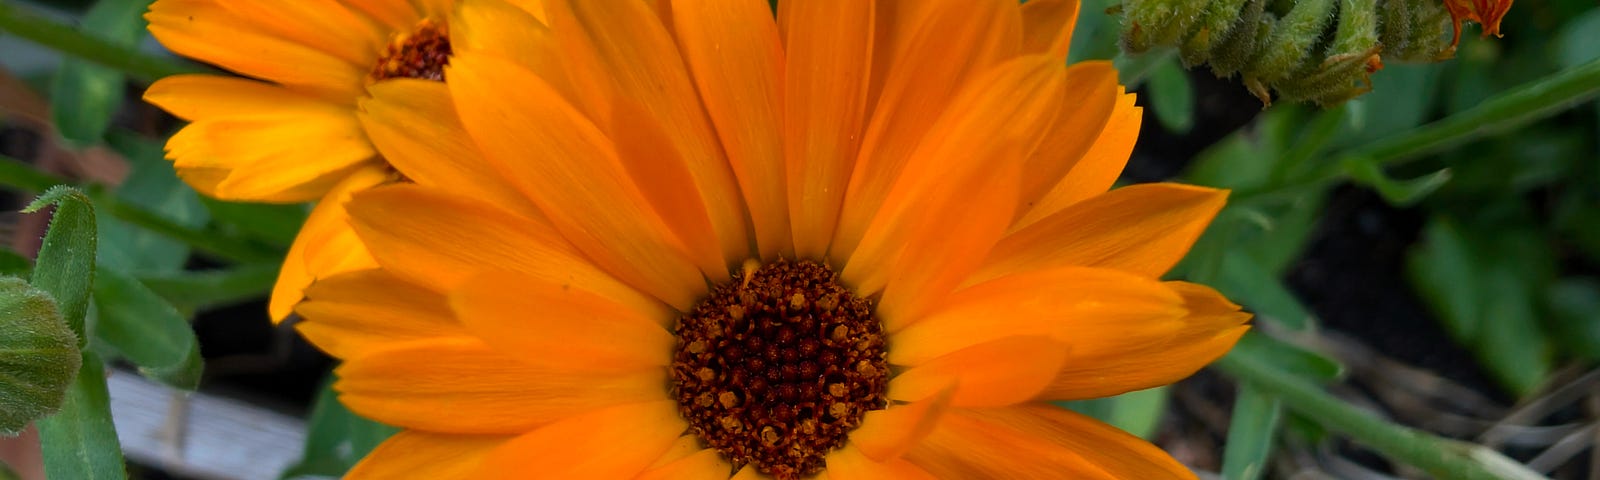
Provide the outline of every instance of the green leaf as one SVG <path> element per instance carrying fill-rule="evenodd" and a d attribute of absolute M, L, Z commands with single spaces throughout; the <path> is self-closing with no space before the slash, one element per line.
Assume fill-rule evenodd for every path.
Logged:
<path fill-rule="evenodd" d="M 201 200 L 215 222 L 222 228 L 263 240 L 284 250 L 292 243 L 309 212 L 304 205 L 276 205 L 229 202 L 202 197 Z"/>
<path fill-rule="evenodd" d="M 117 70 L 82 60 L 65 59 L 51 86 L 51 111 L 60 134 L 71 144 L 81 146 L 98 144 L 110 123 L 112 116 L 122 106 L 124 75 Z M 143 14 L 150 4 L 150 0 L 99 0 L 87 11 L 79 31 L 120 46 L 133 47 L 143 37 L 145 24 Z"/>
<path fill-rule="evenodd" d="M 138 276 L 139 280 L 151 290 L 182 310 L 195 310 L 228 305 L 265 296 L 273 286 L 278 274 L 279 264 L 251 264 L 221 270 L 173 272 Z"/>
<path fill-rule="evenodd" d="M 1167 130 L 1177 133 L 1187 133 L 1193 125 L 1194 117 L 1194 92 L 1186 73 L 1178 64 L 1175 58 L 1168 56 L 1165 61 L 1160 62 L 1154 69 L 1150 78 L 1150 105 L 1157 118 Z"/>
<path fill-rule="evenodd" d="M 1586 358 L 1592 361 L 1600 360 L 1600 280 L 1590 277 L 1574 277 L 1560 280 L 1547 290 L 1547 300 L 1553 331 L 1553 338 L 1564 346 L 1568 353 Z"/>
<path fill-rule="evenodd" d="M 1273 445 L 1281 415 L 1281 407 L 1278 400 L 1262 391 L 1249 381 L 1240 381 L 1227 435 L 1222 468 L 1222 477 L 1227 480 L 1254 480 L 1262 476 Z"/>
<path fill-rule="evenodd" d="M 1252 330 L 1241 338 L 1227 356 L 1249 357 L 1253 361 L 1259 361 L 1277 370 L 1322 383 L 1338 380 L 1344 374 L 1344 367 L 1335 360 L 1319 353 L 1277 340 Z"/>
<path fill-rule="evenodd" d="M 1483 337 L 1478 339 L 1474 349 L 1491 374 L 1518 396 L 1532 394 L 1552 368 L 1550 346 L 1539 323 L 1532 290 L 1525 277 L 1502 264 L 1485 273 L 1486 288 L 1481 320 Z"/>
<path fill-rule="evenodd" d="M 102 361 L 91 352 L 84 351 L 81 360 L 81 368 L 60 410 L 56 414 L 36 422 L 41 436 L 46 477 L 56 479 L 91 480 L 121 480 L 127 478 L 122 452 L 111 417 L 108 394 Z"/>
<path fill-rule="evenodd" d="M 175 224 L 194 229 L 205 227 L 209 217 L 197 194 L 180 180 L 169 161 L 165 159 L 162 145 L 124 132 L 112 132 L 109 138 L 111 147 L 128 159 L 131 170 L 114 194 L 119 202 L 141 208 Z M 100 265 L 126 272 L 146 273 L 175 271 L 182 268 L 190 254 L 190 246 L 172 238 L 103 214 L 99 221 L 101 240 L 99 247 Z"/>
<path fill-rule="evenodd" d="M 1370 157 L 1350 157 L 1343 162 L 1345 170 L 1356 182 L 1372 187 L 1390 204 L 1402 207 L 1411 206 L 1448 183 L 1451 177 L 1451 170 L 1447 168 L 1410 180 L 1395 180 L 1385 173 L 1381 165 Z"/>
<path fill-rule="evenodd" d="M 90 288 L 95 270 L 96 234 L 94 210 L 87 197 L 75 188 L 58 186 L 51 188 L 23 210 L 24 214 L 36 212 L 50 205 L 57 206 L 38 254 L 30 284 L 52 296 L 62 316 L 78 337 L 78 347 L 83 347 L 88 338 L 84 318 L 88 307 Z"/>
<path fill-rule="evenodd" d="M 0 277 L 0 332 L 5 332 L 0 338 L 0 435 L 11 436 L 20 433 L 28 423 L 54 412 L 62 403 L 73 376 L 78 371 L 80 358 L 77 339 L 61 317 L 54 302 L 47 294 L 32 287 L 19 278 Z"/>
<path fill-rule="evenodd" d="M 1112 405 L 1106 422 L 1133 435 L 1148 439 L 1155 434 L 1163 414 L 1165 413 L 1170 394 L 1165 386 L 1125 393 L 1111 398 Z"/>
<path fill-rule="evenodd" d="M 386 439 L 398 432 L 397 428 L 371 421 L 352 413 L 337 400 L 337 394 L 329 384 L 325 385 L 318 397 L 308 422 L 309 429 L 301 461 L 285 470 L 279 478 L 288 479 L 304 476 L 341 476 Z"/>
<path fill-rule="evenodd" d="M 0 275 L 20 277 L 26 277 L 30 276 L 32 268 L 32 262 L 28 259 L 20 254 L 8 248 L 0 248 Z"/>
<path fill-rule="evenodd" d="M 1221 266 L 1221 279 L 1215 286 L 1229 298 L 1241 302 L 1256 313 L 1258 319 L 1269 321 L 1296 331 L 1308 331 L 1314 327 L 1312 314 L 1276 276 L 1258 264 L 1247 251 L 1236 249 L 1225 253 Z"/>
<path fill-rule="evenodd" d="M 1558 33 L 1554 42 L 1557 52 L 1557 56 L 1563 66 L 1569 67 L 1600 59 L 1600 43 L 1593 40 L 1600 37 L 1600 9 L 1591 9 L 1578 17 L 1566 23 L 1562 30 Z"/>
<path fill-rule="evenodd" d="M 1476 281 L 1481 278 L 1474 254 L 1457 226 L 1447 219 L 1440 218 L 1429 222 L 1423 233 L 1424 243 L 1409 255 L 1407 269 L 1411 281 L 1447 329 L 1458 339 L 1474 339 L 1479 337 L 1480 322 L 1477 300 L 1483 289 Z"/>
<path fill-rule="evenodd" d="M 162 298 L 134 278 L 112 269 L 100 269 L 94 287 L 94 302 L 98 316 L 95 333 L 96 337 L 139 368 L 141 374 L 180 389 L 192 390 L 197 387 L 202 373 L 203 365 L 194 331 L 184 316 Z"/>

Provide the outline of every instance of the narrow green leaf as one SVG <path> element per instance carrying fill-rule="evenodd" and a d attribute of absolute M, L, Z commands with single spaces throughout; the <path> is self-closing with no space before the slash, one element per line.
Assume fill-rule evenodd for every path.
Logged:
<path fill-rule="evenodd" d="M 1150 105 L 1157 118 L 1167 130 L 1178 133 L 1186 133 L 1192 128 L 1194 119 L 1194 93 L 1187 74 L 1179 65 L 1175 58 L 1169 56 L 1153 69 L 1150 79 Z"/>
<path fill-rule="evenodd" d="M 143 375 L 180 389 L 192 390 L 198 386 L 203 366 L 195 334 L 187 319 L 171 305 L 134 278 L 112 269 L 101 268 L 94 286 L 94 301 L 98 315 L 95 335 L 120 355 L 135 364 Z"/>
<path fill-rule="evenodd" d="M 0 332 L 6 332 L 0 338 L 0 436 L 17 435 L 31 422 L 56 411 L 62 403 L 73 376 L 78 371 L 80 358 L 77 339 L 61 317 L 53 301 L 47 294 L 32 287 L 19 278 L 0 277 Z"/>
<path fill-rule="evenodd" d="M 57 206 L 39 252 L 30 284 L 51 295 L 64 319 L 78 337 L 78 347 L 83 347 L 88 338 L 84 321 L 95 267 L 96 231 L 93 207 L 82 193 L 72 187 L 59 186 L 51 188 L 23 210 L 24 214 L 36 212 L 50 205 Z"/>
<path fill-rule="evenodd" d="M 339 401 L 330 384 L 324 386 L 317 399 L 308 422 L 309 429 L 301 461 L 284 471 L 279 478 L 288 479 L 304 476 L 341 476 L 386 439 L 397 433 L 399 429 L 363 418 L 349 411 Z"/>
<path fill-rule="evenodd" d="M 1277 370 L 1322 383 L 1338 380 L 1344 374 L 1344 367 L 1339 362 L 1319 353 L 1304 349 L 1272 338 L 1258 332 L 1252 331 L 1243 336 L 1227 356 L 1247 357 L 1259 360 Z"/>
<path fill-rule="evenodd" d="M 46 476 L 53 479 L 94 480 L 122 480 L 128 478 L 119 442 L 111 416 L 109 398 L 102 361 L 91 352 L 84 351 L 81 360 L 81 368 L 59 412 L 36 423 L 40 433 Z"/>
<path fill-rule="evenodd" d="M 1429 222 L 1423 232 L 1423 243 L 1410 253 L 1407 260 L 1407 270 L 1410 280 L 1444 325 L 1456 339 L 1465 341 L 1478 338 L 1481 326 L 1478 301 L 1486 288 L 1478 283 L 1481 267 L 1476 264 L 1475 255 L 1455 223 L 1442 217 Z"/>
<path fill-rule="evenodd" d="M 1235 249 L 1224 254 L 1221 266 L 1221 280 L 1215 286 L 1228 297 L 1236 300 L 1247 306 L 1257 314 L 1257 318 L 1275 323 L 1296 331 L 1308 331 L 1314 327 L 1312 314 L 1276 276 L 1258 264 L 1248 252 Z"/>
<path fill-rule="evenodd" d="M 1564 346 L 1568 353 L 1592 360 L 1600 360 L 1600 280 L 1590 277 L 1574 277 L 1560 280 L 1547 291 L 1547 299 L 1553 330 L 1553 338 Z"/>
<path fill-rule="evenodd" d="M 165 159 L 162 144 L 120 131 L 114 131 L 108 137 L 110 146 L 127 159 L 131 168 L 128 175 L 115 191 L 114 196 L 125 205 L 138 206 L 177 225 L 193 229 L 202 229 L 210 218 L 197 194 L 180 180 L 169 161 Z M 190 256 L 190 246 L 178 240 L 103 214 L 99 220 L 100 232 L 99 259 L 100 265 L 131 273 L 170 272 L 180 270 Z"/>
<path fill-rule="evenodd" d="M 285 250 L 291 245 L 299 229 L 306 219 L 309 212 L 304 205 L 277 205 L 229 202 L 202 197 L 201 201 L 215 222 L 229 231 L 249 236 Z"/>
<path fill-rule="evenodd" d="M 61 53 L 74 56 L 116 69 L 142 81 L 149 82 L 166 76 L 190 73 L 211 73 L 215 71 L 168 57 L 159 57 L 143 53 L 133 46 L 122 45 L 89 35 L 36 14 L 25 12 L 16 6 L 16 2 L 0 2 L 0 30 L 52 48 Z"/>
<path fill-rule="evenodd" d="M 1533 294 L 1527 278 L 1516 273 L 1502 263 L 1484 273 L 1487 289 L 1482 312 L 1482 337 L 1474 344 L 1474 349 L 1491 374 L 1514 393 L 1523 396 L 1533 393 L 1552 369 L 1550 346 L 1540 324 Z"/>
<path fill-rule="evenodd" d="M 1106 422 L 1133 435 L 1148 439 L 1154 435 L 1166 410 L 1170 394 L 1165 386 L 1125 393 L 1112 398 L 1112 406 Z"/>
<path fill-rule="evenodd" d="M 1397 180 L 1390 177 L 1375 160 L 1369 157 L 1349 157 L 1343 163 L 1346 173 L 1356 182 L 1372 187 L 1390 204 L 1401 207 L 1411 206 L 1448 183 L 1451 177 L 1451 170 L 1447 168 L 1411 180 Z"/>
<path fill-rule="evenodd" d="M 264 297 L 274 285 L 280 265 L 263 263 L 246 265 L 220 270 L 174 272 L 139 276 L 139 280 L 152 291 L 181 309 L 195 310 L 222 306 Z"/>
<path fill-rule="evenodd" d="M 77 59 L 65 59 L 51 86 L 51 111 L 55 125 L 63 138 L 73 145 L 84 146 L 99 144 L 113 116 L 122 105 L 124 75 L 115 69 Z M 86 34 L 123 47 L 134 47 L 143 35 L 145 22 L 142 16 L 149 4 L 150 0 L 101 0 L 94 3 L 85 16 L 78 30 Z"/>
<path fill-rule="evenodd" d="M 0 185 L 32 193 L 39 193 L 47 190 L 55 185 L 70 184 L 70 180 L 40 171 L 31 164 L 8 156 L 0 155 Z"/>
<path fill-rule="evenodd" d="M 1239 387 L 1226 439 L 1222 470 L 1223 478 L 1227 480 L 1254 480 L 1262 476 L 1273 445 L 1281 415 L 1281 407 L 1278 400 L 1262 391 L 1249 381 L 1241 381 Z"/>

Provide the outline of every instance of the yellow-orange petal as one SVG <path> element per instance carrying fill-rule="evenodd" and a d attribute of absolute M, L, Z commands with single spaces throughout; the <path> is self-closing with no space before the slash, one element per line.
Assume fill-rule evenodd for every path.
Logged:
<path fill-rule="evenodd" d="M 1034 0 L 1024 3 L 1020 8 L 1023 24 L 1022 52 L 1026 54 L 1047 53 L 1065 62 L 1081 4 L 1080 0 Z"/>
<path fill-rule="evenodd" d="M 624 99 L 638 104 L 662 125 L 664 131 L 690 166 L 720 240 L 724 258 L 746 258 L 750 255 L 746 210 L 733 172 L 726 159 L 675 41 L 657 13 L 641 2 L 607 2 L 551 0 L 546 3 L 547 16 L 563 53 L 564 64 L 577 90 L 581 105 L 595 123 L 603 127 L 614 124 L 608 117 L 618 112 L 611 104 Z"/>
<path fill-rule="evenodd" d="M 1169 384 L 1187 377 L 1228 352 L 1250 326 L 1244 324 L 1251 316 L 1210 288 L 1184 282 L 1165 282 L 1183 298 L 1186 313 L 1178 322 L 1180 328 L 1160 336 L 1143 336 L 1139 345 L 1122 348 L 1072 353 L 1058 375 L 1040 395 L 1039 399 L 1064 400 L 1099 398 Z M 1085 344 L 1093 340 L 1085 338 Z"/>
<path fill-rule="evenodd" d="M 367 189 L 388 181 L 390 177 L 381 167 L 362 168 L 342 181 L 319 203 L 308 217 L 286 255 L 270 297 L 269 314 L 274 323 L 284 320 L 304 296 L 303 292 L 313 281 L 342 273 L 375 267 L 375 263 L 348 223 L 348 215 L 344 206 L 355 192 Z"/>
<path fill-rule="evenodd" d="M 694 453 L 671 462 L 646 470 L 638 476 L 636 480 L 726 480 L 731 477 L 733 467 L 718 451 L 710 449 L 702 449 Z"/>
<path fill-rule="evenodd" d="M 957 386 L 953 379 L 939 392 L 924 399 L 904 404 L 890 405 L 887 409 L 870 411 L 864 415 L 860 425 L 849 434 L 850 443 L 873 461 L 884 462 L 898 458 L 928 434 L 949 407 Z"/>
<path fill-rule="evenodd" d="M 1155 446 L 1139 438 L 1087 416 L 1066 409 L 1044 404 L 1034 404 L 1016 408 L 979 410 L 962 413 L 987 424 L 996 429 L 1006 429 L 1034 439 L 1041 439 L 1057 447 L 1065 447 L 1077 452 L 1086 460 L 1116 478 L 1167 479 L 1194 479 L 1195 474 Z"/>
<path fill-rule="evenodd" d="M 1020 197 L 1023 204 L 1033 204 L 1048 192 L 1096 142 L 1099 133 L 1103 130 L 1114 111 L 1118 96 L 1117 72 L 1109 61 L 1088 61 L 1075 64 L 1067 68 L 1064 82 L 1060 86 L 1062 99 L 1060 105 L 1041 140 L 1029 152 Z M 1026 212 L 1020 211 L 1016 215 L 1021 216 Z"/>
<path fill-rule="evenodd" d="M 922 216 L 904 229 L 909 233 L 889 271 L 889 279 L 877 307 L 877 314 L 887 331 L 896 331 L 919 320 L 932 305 L 946 296 L 967 278 L 1004 234 L 1018 208 L 1016 192 L 1023 178 L 1015 144 L 996 145 L 997 150 L 977 157 L 993 159 L 987 165 L 976 170 L 957 169 L 947 173 L 956 183 L 934 188 L 929 194 L 920 195 L 919 206 L 906 213 L 910 216 Z"/>
<path fill-rule="evenodd" d="M 784 83 L 784 158 L 789 213 L 797 256 L 801 258 L 823 258 L 832 238 L 861 139 L 860 135 L 866 122 L 866 98 L 873 47 L 876 1 L 825 2 L 781 2 L 778 20 L 785 33 L 786 65 Z"/>
<path fill-rule="evenodd" d="M 482 156 L 460 122 L 446 86 L 442 82 L 411 79 L 394 79 L 375 84 L 368 89 L 369 97 L 361 101 L 358 116 L 368 135 L 386 162 L 416 184 L 448 191 L 467 192 L 507 210 L 535 218 L 542 218 L 543 214 L 529 200 L 514 189 Z"/>
<path fill-rule="evenodd" d="M 247 19 L 254 25 L 275 35 L 335 56 L 355 66 L 373 65 L 394 32 L 373 22 L 358 11 L 353 11 L 345 4 L 335 1 L 322 0 L 294 2 L 262 2 L 240 1 L 217 2 L 232 11 L 238 18 Z"/>
<path fill-rule="evenodd" d="M 887 395 L 892 400 L 912 401 L 924 399 L 939 392 L 953 381 L 957 385 L 950 404 L 956 407 L 981 407 L 1013 405 L 1035 398 L 1057 377 L 1068 357 L 1069 349 L 1064 345 L 1044 336 L 1017 336 L 975 345 L 911 368 L 890 380 Z"/>
<path fill-rule="evenodd" d="M 743 193 L 755 233 L 760 259 L 775 259 L 780 253 L 792 251 L 789 215 L 786 199 L 784 161 L 777 161 L 783 153 L 780 138 L 783 118 L 784 50 L 769 6 L 764 0 L 679 0 L 672 3 L 674 32 L 704 104 Z"/>
<path fill-rule="evenodd" d="M 647 317 L 651 312 L 636 311 L 603 296 L 574 286 L 514 272 L 485 272 L 474 276 L 460 284 L 450 295 L 451 306 L 464 326 L 484 341 L 507 355 L 538 365 L 553 364 L 605 372 L 638 370 L 643 367 L 665 367 L 671 363 L 675 338 L 662 326 L 661 319 Z"/>
<path fill-rule="evenodd" d="M 616 157 L 615 147 L 595 126 L 536 75 L 510 62 L 467 52 L 455 56 L 447 70 L 448 83 L 464 124 L 487 158 L 510 177 L 515 185 L 543 210 L 557 230 L 595 264 L 625 282 L 685 311 L 700 296 L 701 275 L 685 257 L 683 248 L 629 178 Z M 538 161 L 527 161 L 531 152 L 539 152 Z"/>
<path fill-rule="evenodd" d="M 1153 278 L 1162 275 L 1183 256 L 1224 204 L 1227 191 L 1186 185 L 1159 183 L 1129 186 L 1080 202 L 1009 235 L 998 243 L 968 284 L 1004 275 L 1065 266 L 1086 266 L 1119 269 Z"/>
<path fill-rule="evenodd" d="M 539 75 L 570 101 L 578 101 L 560 57 L 560 51 L 549 28 L 539 17 L 543 11 L 542 2 L 536 7 L 514 5 L 503 0 L 463 0 L 458 3 L 456 14 L 450 18 L 450 31 L 452 51 L 457 54 L 468 52 L 486 53 L 512 61 Z"/>
<path fill-rule="evenodd" d="M 306 290 L 308 300 L 295 309 L 305 320 L 295 325 L 296 329 L 317 347 L 337 358 L 350 358 L 414 340 L 447 337 L 463 338 L 471 335 L 453 319 L 445 297 L 394 277 L 384 270 L 372 269 L 343 274 L 320 280 Z"/>
<path fill-rule="evenodd" d="M 1139 135 L 1143 109 L 1135 105 L 1135 95 L 1123 93 L 1119 85 L 1117 100 L 1104 128 L 1096 138 L 1094 143 L 1082 157 L 1072 161 L 1071 168 L 1049 191 L 1035 201 L 1032 208 L 1023 215 L 1012 229 L 1020 229 L 1080 201 L 1105 193 L 1113 184 L 1124 168 Z M 1038 149 L 1036 155 L 1048 153 L 1046 149 Z"/>
<path fill-rule="evenodd" d="M 379 264 L 396 275 L 439 292 L 447 292 L 479 270 L 512 270 L 603 294 L 642 312 L 657 312 L 657 316 L 670 317 L 665 306 L 599 270 L 550 227 L 476 199 L 412 185 L 393 185 L 359 194 L 349 205 L 353 224 Z"/>
<path fill-rule="evenodd" d="M 426 478 L 432 480 L 469 480 L 483 458 L 496 448 L 515 437 L 501 436 L 453 435 L 407 430 L 398 433 L 386 440 L 364 458 L 343 477 L 348 480 L 377 480 L 399 478 Z"/>
<path fill-rule="evenodd" d="M 627 100 L 619 100 L 613 105 L 620 111 L 612 117 L 612 134 L 620 161 L 653 210 L 682 243 L 686 254 L 712 282 L 723 282 L 730 278 L 729 259 L 724 257 L 703 196 L 694 183 L 690 164 L 675 148 L 660 124 L 643 111 L 643 107 Z"/>
<path fill-rule="evenodd" d="M 609 406 L 663 400 L 666 396 L 667 375 L 664 368 L 649 368 L 623 374 L 599 374 L 579 366 L 580 358 L 567 365 L 534 366 L 499 352 L 475 338 L 445 337 L 408 342 L 348 359 L 335 371 L 339 378 L 334 387 L 340 394 L 340 400 L 356 413 L 387 424 L 442 433 L 481 434 L 519 434 L 553 422 Z"/>
<path fill-rule="evenodd" d="M 886 284 L 888 268 L 910 237 L 911 220 L 937 217 L 933 206 L 969 195 L 978 187 L 958 184 L 975 176 L 989 177 L 1010 168 L 1006 163 L 1021 163 L 1023 152 L 1030 151 L 1046 131 L 1060 105 L 1060 85 L 1064 76 L 1063 66 L 1045 56 L 1034 56 L 1010 61 L 987 72 L 965 86 L 903 166 L 893 174 L 898 178 L 882 180 L 893 185 L 874 207 L 870 223 L 857 240 L 841 237 L 850 233 L 842 224 L 830 255 L 845 265 L 841 277 L 867 295 Z M 1010 190 L 1009 203 L 1016 204 L 1015 186 L 1001 185 L 993 190 Z M 846 212 L 862 207 L 847 195 Z M 1013 92 L 1009 95 L 993 95 L 995 91 Z M 1006 208 L 1005 215 L 1011 215 L 1015 206 Z"/>
<path fill-rule="evenodd" d="M 887 359 L 894 365 L 917 365 L 973 345 L 1019 335 L 1046 335 L 1070 347 L 1074 356 L 1138 348 L 1154 342 L 1163 342 L 1183 327 L 1183 318 L 1188 312 L 1180 295 L 1159 281 L 1116 270 L 1084 267 L 1062 267 L 1000 277 L 959 291 L 947 298 L 925 318 L 891 336 Z"/>
<path fill-rule="evenodd" d="M 161 0 L 153 4 L 145 17 L 149 22 L 149 31 L 167 48 L 178 54 L 200 60 L 249 76 L 295 86 L 335 98 L 344 98 L 352 101 L 357 98 L 370 66 L 359 66 L 319 48 L 284 38 L 264 28 L 252 19 L 241 17 L 216 0 Z"/>
<path fill-rule="evenodd" d="M 880 4 L 879 32 L 888 34 L 875 48 L 872 82 L 881 89 L 879 94 L 868 93 L 873 108 L 849 182 L 839 222 L 829 255 L 836 260 L 847 259 L 853 252 L 906 163 L 960 91 L 974 79 L 1017 54 L 1021 43 L 1021 18 L 1016 3 L 999 0 L 982 0 L 974 2 L 889 2 Z M 990 132 L 1000 118 L 989 118 L 983 131 Z"/>
<path fill-rule="evenodd" d="M 936 480 L 933 476 L 920 468 L 903 459 L 893 458 L 883 461 L 874 460 L 865 455 L 853 445 L 848 444 L 829 453 L 826 458 L 826 467 L 830 478 L 836 480 Z"/>
<path fill-rule="evenodd" d="M 421 18 L 421 13 L 409 1 L 381 0 L 341 0 L 346 4 L 372 18 L 381 24 L 397 32 L 414 27 Z"/>
<path fill-rule="evenodd" d="M 152 84 L 143 95 L 143 99 L 183 119 L 191 121 L 222 117 L 243 118 L 273 118 L 286 121 L 305 116 L 348 116 L 348 105 L 336 102 L 278 85 L 248 79 L 215 75 L 186 74 L 165 77 Z"/>
<path fill-rule="evenodd" d="M 220 118 L 197 121 L 185 127 L 168 140 L 167 149 L 180 176 L 187 178 L 186 171 L 198 169 L 210 172 L 226 172 L 226 176 L 211 185 L 194 185 L 223 199 L 263 202 L 301 202 L 319 199 L 357 168 L 377 165 L 374 152 L 352 114 L 302 116 L 290 119 L 244 118 Z"/>
<path fill-rule="evenodd" d="M 533 475 L 546 478 L 631 479 L 646 469 L 689 425 L 678 415 L 675 401 L 665 400 L 618 406 L 564 419 L 509 441 L 495 450 L 484 460 L 476 478 L 521 480 Z"/>

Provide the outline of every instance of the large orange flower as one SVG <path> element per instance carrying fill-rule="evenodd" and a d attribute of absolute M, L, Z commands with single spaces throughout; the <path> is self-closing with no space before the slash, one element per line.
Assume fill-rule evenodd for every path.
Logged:
<path fill-rule="evenodd" d="M 1218 190 L 1165 183 L 1109 190 L 1136 138 L 1140 114 L 1106 62 L 1063 66 L 1077 3 L 1069 0 L 781 2 L 776 23 L 762 0 L 677 0 L 670 3 L 550 0 L 545 25 L 528 15 L 498 15 L 503 53 L 461 49 L 445 73 L 448 83 L 397 82 L 394 108 L 371 112 L 373 124 L 394 127 L 373 138 L 386 157 L 440 165 L 424 185 L 391 185 L 357 194 L 349 205 L 353 225 L 380 267 L 321 280 L 309 289 L 300 331 L 343 361 L 336 388 L 351 410 L 403 429 L 350 472 L 349 478 L 1194 478 L 1154 445 L 1046 401 L 1104 397 L 1175 382 L 1226 352 L 1246 329 L 1248 316 L 1208 287 L 1158 279 L 1184 254 L 1225 200 Z M 494 0 L 463 0 L 462 11 L 508 9 Z"/>
<path fill-rule="evenodd" d="M 454 0 L 157 0 L 146 15 L 151 33 L 174 52 L 237 72 L 249 78 L 213 75 L 180 75 L 162 79 L 149 87 L 144 99 L 192 122 L 171 138 L 166 148 L 180 176 L 198 191 L 220 199 L 263 202 L 302 202 L 322 199 L 289 252 L 273 295 L 271 309 L 274 320 L 282 320 L 302 297 L 301 290 L 316 277 L 372 266 L 372 261 L 348 227 L 342 205 L 353 192 L 390 182 L 430 166 L 401 164 L 379 156 L 369 140 L 357 107 L 376 90 L 397 79 L 441 80 L 454 44 L 473 43 L 477 40 L 450 33 L 473 19 L 453 16 Z M 536 0 L 519 0 L 529 11 L 542 12 Z"/>

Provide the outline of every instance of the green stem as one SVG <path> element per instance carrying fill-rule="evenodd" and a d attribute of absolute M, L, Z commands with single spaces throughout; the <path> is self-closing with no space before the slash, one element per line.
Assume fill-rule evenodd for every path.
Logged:
<path fill-rule="evenodd" d="M 1235 202 L 1287 192 L 1295 192 L 1342 180 L 1348 175 L 1343 169 L 1342 159 L 1362 157 L 1373 159 L 1379 166 L 1391 166 L 1469 142 L 1485 136 L 1511 131 L 1530 122 L 1545 118 L 1600 95 L 1600 60 L 1595 60 L 1522 85 L 1502 93 L 1472 108 L 1423 126 L 1332 155 L 1336 161 L 1321 161 L 1298 181 L 1293 181 L 1268 190 L 1235 192 L 1233 196 Z"/>
<path fill-rule="evenodd" d="M 1388 422 L 1367 411 L 1337 399 L 1310 382 L 1272 367 L 1262 359 L 1246 354 L 1233 353 L 1213 364 L 1226 373 L 1279 398 L 1283 406 L 1300 413 L 1329 429 L 1343 433 L 1391 458 L 1420 468 L 1436 477 L 1465 480 L 1540 479 L 1544 477 L 1484 446 L 1434 436 L 1418 430 Z"/>
<path fill-rule="evenodd" d="M 184 226 L 140 207 L 122 202 L 111 196 L 91 190 L 90 195 L 97 209 L 126 222 L 181 241 L 200 251 L 220 258 L 242 263 L 274 262 L 282 258 L 281 253 L 270 247 L 242 238 Z M 37 194 L 55 185 L 74 185 L 71 180 L 36 170 L 30 164 L 0 154 L 0 186 L 8 187 Z"/>
<path fill-rule="evenodd" d="M 58 51 L 121 71 L 133 78 L 148 83 L 165 76 L 193 73 L 208 73 L 213 72 L 206 68 L 144 53 L 133 47 L 120 45 L 114 42 L 88 35 L 75 29 L 38 15 L 25 12 L 6 1 L 0 0 L 0 31 L 8 32 Z"/>

